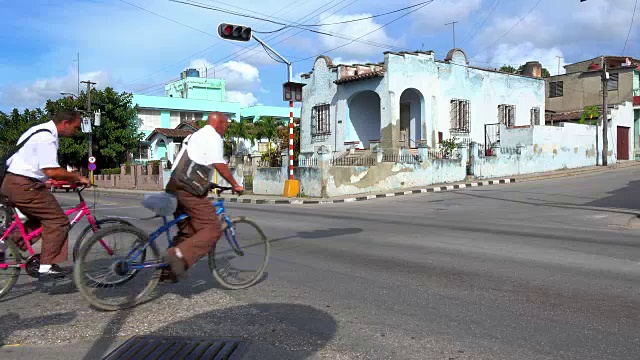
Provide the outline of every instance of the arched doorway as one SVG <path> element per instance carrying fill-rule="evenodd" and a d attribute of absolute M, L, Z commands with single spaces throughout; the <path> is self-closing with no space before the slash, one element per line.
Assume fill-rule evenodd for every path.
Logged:
<path fill-rule="evenodd" d="M 166 144 L 164 140 L 160 140 L 158 143 L 157 148 L 157 152 L 156 150 L 158 160 L 162 159 L 162 158 L 167 156 L 167 149 Z"/>
<path fill-rule="evenodd" d="M 355 94 L 350 97 L 347 102 L 346 131 L 345 142 L 359 141 L 361 148 L 369 149 L 371 141 L 380 141 L 381 119 L 381 114 L 380 97 L 376 92 L 367 90 Z"/>
<path fill-rule="evenodd" d="M 402 92 L 400 99 L 400 136 L 399 138 L 402 144 L 408 148 L 417 148 L 417 144 L 422 140 L 427 131 L 423 132 L 424 118 L 424 98 L 418 90 L 410 88 Z"/>

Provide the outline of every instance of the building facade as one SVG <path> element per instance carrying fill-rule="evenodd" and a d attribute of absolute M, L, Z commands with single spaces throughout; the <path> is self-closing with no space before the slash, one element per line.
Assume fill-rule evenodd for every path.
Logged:
<path fill-rule="evenodd" d="M 159 160 L 165 158 L 172 162 L 186 133 L 195 131 L 193 126 L 197 120 L 207 120 L 210 112 L 215 111 L 227 114 L 232 121 L 238 121 L 243 118 L 255 121 L 267 116 L 288 121 L 290 110 L 287 106 L 281 107 L 258 105 L 243 108 L 238 102 L 226 101 L 226 81 L 222 79 L 201 78 L 199 72 L 194 69 L 188 69 L 181 73 L 181 79 L 165 84 L 165 96 L 153 96 L 134 94 L 133 104 L 138 106 L 137 122 L 139 131 L 144 134 L 144 140 L 140 142 L 139 148 L 132 154 L 132 160 L 136 162 L 145 162 L 151 160 Z M 259 141 L 253 145 L 249 143 L 245 144 L 246 150 L 250 152 L 258 152 L 263 146 L 264 141 Z M 300 117 L 300 109 L 294 107 L 294 116 Z"/>
<path fill-rule="evenodd" d="M 640 60 L 629 57 L 611 56 L 604 56 L 565 65 L 566 73 L 561 75 L 552 76 L 546 79 L 546 121 L 548 125 L 558 125 L 564 122 L 578 122 L 585 108 L 595 106 L 602 112 L 603 101 L 602 88 L 602 71 L 601 66 L 602 60 L 606 62 L 609 78 L 607 89 L 608 114 L 611 126 L 609 140 L 614 142 L 616 152 L 619 160 L 640 159 L 640 153 L 636 150 L 640 149 Z"/>
<path fill-rule="evenodd" d="M 488 137 L 486 124 L 515 126 L 545 125 L 540 119 L 545 110 L 545 89 L 540 64 L 536 62 L 528 63 L 525 75 L 508 74 L 493 70 L 470 66 L 463 49 L 451 49 L 444 61 L 436 60 L 434 52 L 384 52 L 384 62 L 375 64 L 332 65 L 331 58 L 324 56 L 317 57 L 312 72 L 302 75 L 303 89 L 303 102 L 301 112 L 301 154 L 309 157 L 322 146 L 338 154 L 353 148 L 371 150 L 377 147 L 387 150 L 414 149 L 420 146 L 436 148 L 443 140 L 455 137 L 458 143 L 469 143 L 473 141 L 483 145 Z M 497 132 L 499 125 L 493 127 Z"/>

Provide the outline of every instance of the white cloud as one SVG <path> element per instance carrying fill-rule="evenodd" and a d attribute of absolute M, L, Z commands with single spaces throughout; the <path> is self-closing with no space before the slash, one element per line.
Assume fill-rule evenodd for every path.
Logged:
<path fill-rule="evenodd" d="M 405 38 L 395 39 L 388 36 L 384 28 L 383 28 L 361 38 L 358 42 L 354 42 L 335 51 L 353 57 L 364 57 L 369 56 L 375 53 L 380 53 L 384 50 L 378 47 L 362 43 L 368 41 L 389 46 L 402 46 Z M 370 19 L 361 21 L 339 24 L 320 26 L 320 31 L 336 33 L 337 34 L 345 34 L 345 37 L 353 38 L 357 38 L 373 31 L 383 26 Z M 321 14 L 321 22 L 326 24 L 331 23 L 343 22 L 366 17 L 373 14 L 363 13 L 362 14 L 342 15 L 335 15 Z M 321 50 L 328 50 L 345 44 L 351 41 L 335 36 L 319 35 L 320 42 L 323 46 Z"/>
<path fill-rule="evenodd" d="M 372 63 L 372 61 L 368 60 L 356 60 L 358 59 L 345 60 L 341 57 L 337 57 L 332 59 L 332 63 L 335 65 L 346 65 L 359 64 L 363 64 Z M 381 58 L 382 60 L 382 56 L 380 56 Z"/>
<path fill-rule="evenodd" d="M 77 72 L 71 70 L 64 76 L 38 79 L 32 83 L 8 86 L 0 95 L 0 107 L 20 108 L 27 107 L 31 108 L 38 107 L 43 107 L 48 99 L 56 99 L 62 97 L 61 92 L 67 92 L 77 94 L 78 88 L 78 79 Z M 112 79 L 108 71 L 95 71 L 80 74 L 80 81 L 89 80 L 97 83 L 96 88 L 101 89 L 112 85 Z M 86 85 L 81 84 L 80 91 L 86 90 Z"/>
<path fill-rule="evenodd" d="M 543 67 L 549 71 L 552 76 L 558 74 L 558 58 L 555 56 L 560 56 L 560 74 L 566 73 L 563 67 L 566 64 L 561 50 L 555 47 L 549 48 L 537 48 L 530 42 L 520 44 L 516 45 L 500 44 L 491 55 L 490 65 L 497 68 L 503 65 L 510 65 L 516 68 L 524 64 L 528 61 L 539 61 Z"/>
<path fill-rule="evenodd" d="M 447 1 L 436 1 L 415 12 L 413 16 L 414 22 L 414 26 L 419 29 L 430 32 L 441 32 L 446 30 L 451 34 L 451 24 L 448 29 L 444 25 L 453 21 L 459 21 L 456 24 L 456 31 L 459 36 L 459 27 L 472 13 L 480 8 L 483 0 L 451 0 Z M 413 0 L 414 5 L 423 1 L 422 0 Z"/>
<path fill-rule="evenodd" d="M 219 66 L 215 66 L 205 59 L 198 59 L 192 61 L 189 66 L 192 68 L 201 69 L 201 76 L 207 76 L 210 78 L 217 78 L 225 80 L 227 90 L 236 91 L 244 91 L 253 90 L 260 87 L 261 82 L 259 70 L 254 66 L 245 62 L 231 61 L 225 63 Z M 203 72 L 204 68 L 208 68 L 206 74 Z"/>
<path fill-rule="evenodd" d="M 254 105 L 258 102 L 257 98 L 251 93 L 246 93 L 238 91 L 227 91 L 226 94 L 227 101 L 234 102 L 239 102 L 241 107 L 246 107 Z"/>

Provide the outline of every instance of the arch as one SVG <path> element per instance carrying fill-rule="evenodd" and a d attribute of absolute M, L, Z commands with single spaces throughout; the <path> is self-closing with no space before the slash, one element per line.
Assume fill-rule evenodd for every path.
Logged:
<path fill-rule="evenodd" d="M 424 119 L 425 115 L 424 97 L 420 91 L 414 88 L 407 88 L 402 93 L 399 100 L 400 112 L 400 139 L 407 148 L 416 148 L 419 141 L 421 141 L 428 132 L 426 128 Z"/>
<path fill-rule="evenodd" d="M 167 148 L 166 143 L 163 138 L 162 140 L 159 140 L 157 144 L 156 156 L 158 160 L 162 159 L 163 157 L 167 157 L 168 159 L 167 152 Z"/>
<path fill-rule="evenodd" d="M 369 149 L 372 141 L 380 141 L 381 117 L 381 100 L 379 95 L 375 91 L 367 90 L 354 93 L 347 100 L 346 129 L 345 142 L 359 142 L 359 148 Z"/>

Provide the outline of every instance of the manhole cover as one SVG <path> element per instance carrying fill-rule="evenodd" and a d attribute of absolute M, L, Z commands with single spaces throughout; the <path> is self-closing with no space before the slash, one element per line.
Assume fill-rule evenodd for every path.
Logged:
<path fill-rule="evenodd" d="M 135 336 L 129 339 L 101 360 L 127 360 L 131 359 L 140 360 L 170 360 L 168 359 L 201 360 L 207 359 L 216 360 L 233 360 L 242 359 L 248 347 L 249 341 L 234 339 L 201 338 L 185 337 L 156 336 Z"/>

